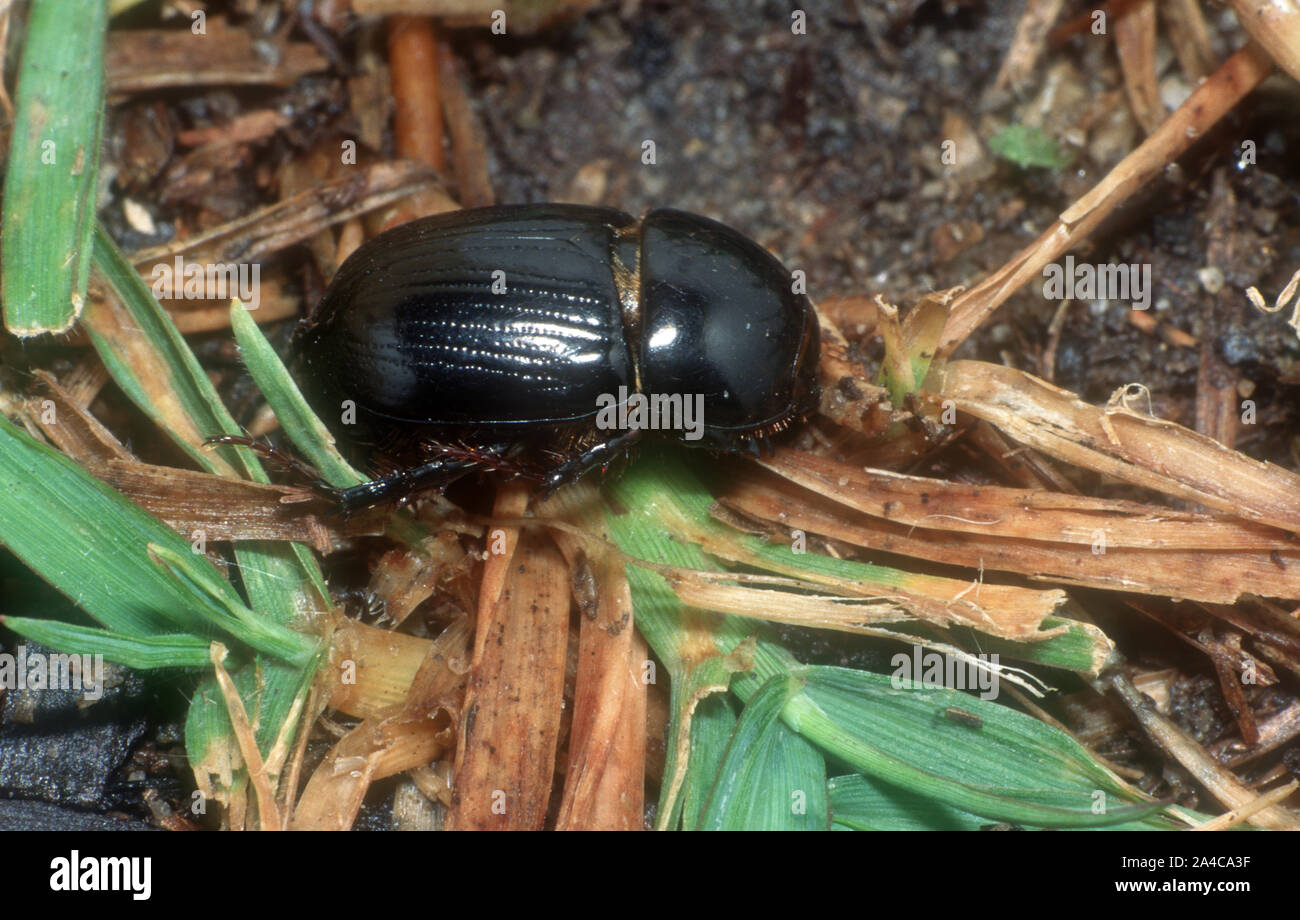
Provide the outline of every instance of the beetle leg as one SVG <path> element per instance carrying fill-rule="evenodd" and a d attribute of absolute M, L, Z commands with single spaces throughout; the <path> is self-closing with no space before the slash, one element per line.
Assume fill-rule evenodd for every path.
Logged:
<path fill-rule="evenodd" d="M 373 506 L 407 497 L 417 492 L 446 486 L 459 477 L 484 466 L 478 460 L 440 457 L 414 467 L 399 470 L 377 479 L 343 489 L 327 488 L 324 492 L 338 507 L 345 516 Z"/>
<path fill-rule="evenodd" d="M 206 438 L 203 442 L 204 447 L 223 445 L 241 446 L 247 448 L 264 457 L 280 464 L 291 472 L 310 482 L 320 482 L 320 477 L 317 472 L 289 455 L 266 444 L 247 437 L 225 435 Z"/>
<path fill-rule="evenodd" d="M 228 445 L 245 447 L 268 459 L 275 461 L 310 484 L 312 491 L 322 498 L 336 505 L 345 516 L 435 485 L 444 485 L 468 471 L 481 465 L 478 461 L 441 458 L 419 466 L 347 488 L 334 487 L 322 479 L 318 473 L 291 456 L 268 445 L 246 437 L 224 435 L 205 439 L 204 446 Z"/>
<path fill-rule="evenodd" d="M 579 478 L 598 466 L 605 467 L 618 456 L 626 451 L 641 435 L 641 429 L 631 428 L 592 446 L 559 466 L 545 476 L 539 489 L 538 497 L 543 500 L 560 487 Z"/>

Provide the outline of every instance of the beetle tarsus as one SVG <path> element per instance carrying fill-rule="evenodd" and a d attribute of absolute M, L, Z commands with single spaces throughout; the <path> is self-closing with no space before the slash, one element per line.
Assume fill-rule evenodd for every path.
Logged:
<path fill-rule="evenodd" d="M 561 487 L 580 478 L 588 472 L 598 467 L 605 469 L 616 458 L 623 453 L 641 437 L 641 430 L 633 428 L 593 445 L 560 465 L 550 472 L 542 481 L 538 491 L 538 500 L 544 500 Z"/>

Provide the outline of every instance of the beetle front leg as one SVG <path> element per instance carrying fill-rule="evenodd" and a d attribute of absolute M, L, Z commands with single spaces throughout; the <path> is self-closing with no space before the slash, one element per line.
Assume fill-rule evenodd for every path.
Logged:
<path fill-rule="evenodd" d="M 544 478 L 539 489 L 539 499 L 546 499 L 558 488 L 577 479 L 597 467 L 605 467 L 622 453 L 626 452 L 642 433 L 640 429 L 632 428 L 594 445 L 557 467 Z"/>

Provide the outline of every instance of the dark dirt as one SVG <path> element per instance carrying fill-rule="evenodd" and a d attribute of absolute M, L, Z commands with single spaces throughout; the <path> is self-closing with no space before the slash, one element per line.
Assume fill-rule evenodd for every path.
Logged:
<path fill-rule="evenodd" d="M 696 5 L 641 3 L 635 19 L 610 8 L 580 20 L 571 30 L 508 46 L 487 37 L 464 38 L 460 47 L 475 77 L 474 101 L 489 131 L 493 171 L 501 201 L 594 200 L 636 212 L 667 205 L 713 215 L 751 234 L 808 276 L 812 296 L 879 293 L 904 308 L 926 291 L 973 283 L 1030 241 L 1141 138 L 1122 101 L 1109 120 L 1097 120 L 1089 104 L 1122 88 L 1113 43 L 1080 36 L 1046 58 L 1063 85 L 1045 126 L 1076 159 L 1068 170 L 1022 169 L 988 155 L 952 176 L 938 162 L 939 146 L 959 116 L 985 145 L 998 126 L 1029 118 L 1031 98 L 984 109 L 979 99 L 995 76 L 1022 4 L 893 3 L 869 13 L 867 4 L 807 3 L 808 35 L 792 35 L 788 5 L 715 1 Z M 1300 343 L 1281 315 L 1261 315 L 1243 297 L 1244 287 L 1257 284 L 1271 301 L 1300 263 L 1300 237 L 1295 150 L 1300 139 L 1288 112 L 1300 101 L 1295 83 L 1276 77 L 1190 152 L 1183 163 L 1113 217 L 1078 260 L 1151 263 L 1154 315 L 1202 340 L 1251 387 L 1261 415 L 1257 428 L 1243 431 L 1243 448 L 1294 467 L 1290 436 L 1299 421 Z M 1152 390 L 1155 412 L 1193 427 L 1198 350 L 1172 347 L 1129 323 L 1129 304 L 1096 300 L 1069 307 L 1056 359 L 1056 383 L 1103 404 L 1115 389 L 1136 380 Z M 1039 374 L 1055 304 L 1026 289 L 1006 304 L 956 356 L 1003 361 Z M 1238 169 L 1239 142 L 1256 138 L 1258 164 Z M 953 229 L 977 227 L 980 240 L 965 247 L 951 243 Z M 1212 265 L 1225 283 L 1211 294 L 1196 274 Z M 1217 35 L 1223 54 L 1242 42 L 1236 30 Z M 641 163 L 642 143 L 655 142 L 656 164 Z"/>

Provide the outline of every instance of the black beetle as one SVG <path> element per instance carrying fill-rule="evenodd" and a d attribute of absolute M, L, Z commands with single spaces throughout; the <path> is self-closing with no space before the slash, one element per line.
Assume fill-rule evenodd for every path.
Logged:
<path fill-rule="evenodd" d="M 380 478 L 336 494 L 342 509 L 351 510 L 410 495 L 478 469 L 501 469 L 538 480 L 546 492 L 616 458 L 647 429 L 669 428 L 681 442 L 720 451 L 758 453 L 768 440 L 818 406 L 819 331 L 814 310 L 781 264 L 752 240 L 714 220 L 675 210 L 655 209 L 640 221 L 616 209 L 544 203 L 463 210 L 416 220 L 376 236 L 348 258 L 293 342 L 305 395 L 341 442 L 377 462 Z"/>

